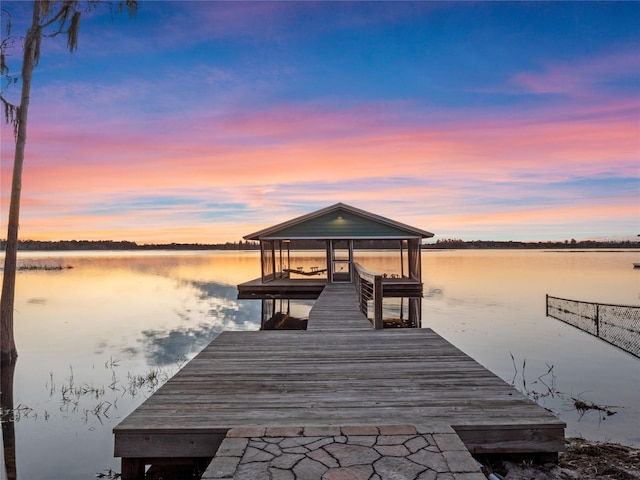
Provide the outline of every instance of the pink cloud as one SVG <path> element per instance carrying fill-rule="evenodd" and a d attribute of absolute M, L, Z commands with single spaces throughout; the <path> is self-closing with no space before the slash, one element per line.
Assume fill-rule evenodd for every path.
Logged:
<path fill-rule="evenodd" d="M 633 76 L 637 77 L 640 66 L 640 57 L 637 51 L 637 46 L 633 46 L 628 52 L 619 53 L 591 58 L 568 64 L 551 63 L 545 66 L 541 73 L 525 72 L 517 74 L 512 78 L 512 83 L 522 88 L 529 93 L 540 94 L 564 94 L 579 97 L 591 97 L 595 95 L 599 95 L 598 90 L 599 84 L 604 81 L 609 82 L 613 79 L 623 78 Z"/>

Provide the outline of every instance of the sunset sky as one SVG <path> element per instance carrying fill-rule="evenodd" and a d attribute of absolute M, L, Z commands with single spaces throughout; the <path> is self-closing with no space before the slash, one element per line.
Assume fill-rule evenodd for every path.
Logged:
<path fill-rule="evenodd" d="M 640 2 L 416 3 L 141 1 L 136 19 L 99 10 L 83 16 L 77 51 L 70 55 L 63 37 L 45 39 L 33 82 L 23 186 L 20 238 L 39 240 L 75 239 L 213 243 L 239 240 L 244 235 L 340 201 L 436 233 L 434 239 L 543 240 L 635 237 L 640 231 Z M 12 129 L 3 123 L 1 151 L 2 194 L 1 237 L 5 239 L 13 148 Z M 24 35 L 31 16 L 31 3 L 3 1 L 1 5 L 12 13 L 13 35 Z M 10 58 L 14 74 L 20 70 L 21 49 Z M 20 88 L 3 86 L 4 95 L 17 100 Z"/>

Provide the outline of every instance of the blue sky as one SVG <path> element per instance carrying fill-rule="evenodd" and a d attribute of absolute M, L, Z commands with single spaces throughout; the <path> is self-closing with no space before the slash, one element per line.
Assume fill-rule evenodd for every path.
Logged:
<path fill-rule="evenodd" d="M 124 239 L 142 242 L 234 241 L 243 235 L 339 201 L 432 231 L 438 238 L 539 240 L 634 237 L 640 228 L 640 2 L 165 2 L 141 1 L 136 19 L 99 9 L 83 15 L 78 50 L 70 55 L 62 38 L 44 39 L 41 60 L 34 77 L 24 182 L 21 237 L 36 239 Z M 5 229 L 13 148 L 9 127 L 2 125 L 2 222 Z M 30 2 L 2 2 L 12 14 L 15 35 L 23 34 L 30 19 Z M 14 49 L 11 66 L 19 71 L 20 50 Z M 3 86 L 3 94 L 14 99 L 20 90 Z"/>

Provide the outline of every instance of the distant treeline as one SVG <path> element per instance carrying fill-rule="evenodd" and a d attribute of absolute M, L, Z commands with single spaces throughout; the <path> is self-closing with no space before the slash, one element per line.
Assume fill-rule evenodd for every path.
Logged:
<path fill-rule="evenodd" d="M 204 244 L 180 243 L 158 244 L 140 244 L 130 241 L 100 241 L 78 240 L 48 241 L 23 240 L 18 242 L 18 249 L 25 251 L 62 251 L 85 250 L 259 250 L 260 247 L 258 242 L 249 241 L 229 242 L 221 244 Z M 4 251 L 6 247 L 6 240 L 0 240 L 0 250 Z"/>
<path fill-rule="evenodd" d="M 19 250 L 26 251 L 63 251 L 86 250 L 259 250 L 260 246 L 258 241 L 242 241 L 213 244 L 185 243 L 151 244 L 140 244 L 130 241 L 100 241 L 78 240 L 46 241 L 25 240 L 19 242 Z M 575 241 L 577 240 L 528 242 L 514 241 L 464 241 L 460 239 L 440 239 L 435 242 L 423 245 L 422 249 L 604 249 L 613 249 L 640 248 L 640 241 L 597 241 L 591 240 Z M 398 248 L 398 241 L 384 240 L 360 240 L 356 242 L 356 249 L 379 249 Z M 309 240 L 311 241 L 297 240 L 291 244 L 292 250 L 319 249 L 325 249 L 325 241 Z M 0 251 L 4 251 L 6 247 L 6 240 L 0 240 Z"/>
<path fill-rule="evenodd" d="M 510 241 L 484 241 L 480 240 L 472 241 L 464 241 L 460 239 L 439 239 L 433 244 L 429 244 L 423 245 L 423 249 L 596 249 L 609 248 L 613 249 L 628 248 L 640 248 L 640 242 L 636 241 L 602 241 L 586 240 L 578 241 L 574 239 L 561 241 L 544 241 L 532 242 Z"/>

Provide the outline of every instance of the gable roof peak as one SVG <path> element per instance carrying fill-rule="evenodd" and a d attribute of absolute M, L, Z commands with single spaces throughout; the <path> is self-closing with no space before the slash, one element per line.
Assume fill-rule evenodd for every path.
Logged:
<path fill-rule="evenodd" d="M 342 238 L 361 239 L 406 238 L 430 238 L 434 234 L 357 208 L 338 201 L 338 203 L 329 206 L 307 214 L 245 236 L 246 240 L 275 239 L 319 239 Z M 350 224 L 336 225 L 328 221 L 327 216 L 339 209 L 350 215 L 351 220 Z"/>

